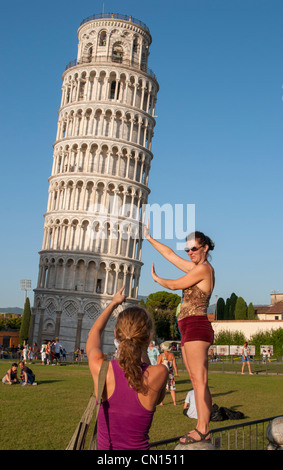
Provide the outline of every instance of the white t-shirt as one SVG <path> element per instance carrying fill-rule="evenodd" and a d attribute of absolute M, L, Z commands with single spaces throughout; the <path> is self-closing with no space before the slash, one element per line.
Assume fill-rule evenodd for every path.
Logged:
<path fill-rule="evenodd" d="M 157 364 L 157 359 L 160 354 L 159 350 L 155 347 L 151 348 L 153 349 L 148 348 L 147 351 L 148 356 L 152 366 Z"/>
<path fill-rule="evenodd" d="M 60 353 L 60 351 L 61 347 L 62 347 L 60 343 L 55 343 L 54 347 L 54 351 L 56 354 Z"/>
<path fill-rule="evenodd" d="M 195 400 L 194 390 L 190 390 L 192 391 L 189 391 L 186 397 L 185 402 L 189 404 L 190 405 L 188 409 L 187 410 L 187 416 L 190 418 L 198 419 L 196 407 Z"/>

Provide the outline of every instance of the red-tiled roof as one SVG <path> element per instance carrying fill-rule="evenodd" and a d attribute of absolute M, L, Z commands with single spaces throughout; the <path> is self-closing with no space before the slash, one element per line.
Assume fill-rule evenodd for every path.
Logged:
<path fill-rule="evenodd" d="M 215 314 L 207 314 L 207 317 L 210 322 L 213 322 L 215 319 Z"/>
<path fill-rule="evenodd" d="M 261 306 L 254 306 L 255 312 L 258 314 L 279 314 L 283 313 L 283 301 L 280 301 L 273 305 Z"/>

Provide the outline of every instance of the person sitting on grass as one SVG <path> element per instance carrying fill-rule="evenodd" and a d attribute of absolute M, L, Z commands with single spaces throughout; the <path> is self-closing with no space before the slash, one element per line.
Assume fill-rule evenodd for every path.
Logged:
<path fill-rule="evenodd" d="M 18 367 L 17 363 L 13 363 L 11 367 L 7 372 L 3 378 L 2 381 L 2 383 L 11 385 L 19 383 L 19 381 L 17 375 L 17 367 Z"/>
<path fill-rule="evenodd" d="M 21 385 L 25 386 L 26 385 L 36 385 L 35 378 L 35 376 L 32 370 L 25 365 L 24 361 L 20 361 L 19 364 L 20 369 L 21 367 Z"/>

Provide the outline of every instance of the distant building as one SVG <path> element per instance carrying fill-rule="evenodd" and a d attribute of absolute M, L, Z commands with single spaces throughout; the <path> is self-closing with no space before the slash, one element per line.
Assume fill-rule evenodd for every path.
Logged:
<path fill-rule="evenodd" d="M 280 301 L 273 305 L 261 306 L 254 306 L 255 312 L 259 320 L 283 320 L 283 301 Z"/>
<path fill-rule="evenodd" d="M 19 329 L 13 329 L 7 328 L 9 329 L 4 329 L 0 331 L 0 348 L 6 349 L 5 348 L 17 347 L 19 343 Z M 4 320 L 14 319 L 22 316 L 23 315 L 8 312 L 6 313 L 0 313 L 0 320 Z"/>
<path fill-rule="evenodd" d="M 7 312 L 5 313 L 0 313 L 0 319 L 6 319 L 6 320 L 10 318 L 15 319 L 13 318 L 18 318 L 18 317 L 23 315 L 14 313 Z"/>
<path fill-rule="evenodd" d="M 0 333 L 0 349 L 3 348 L 3 349 L 7 348 L 18 347 L 20 341 L 19 340 L 19 330 L 1 330 Z"/>
<path fill-rule="evenodd" d="M 283 320 L 283 294 L 281 293 L 270 293 L 271 301 L 270 305 L 260 306 L 254 306 L 256 316 L 257 315 L 258 320 Z"/>

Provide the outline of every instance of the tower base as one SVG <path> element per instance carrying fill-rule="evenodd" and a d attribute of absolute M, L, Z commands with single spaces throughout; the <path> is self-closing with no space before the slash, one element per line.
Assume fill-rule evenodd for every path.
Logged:
<path fill-rule="evenodd" d="M 107 297 L 103 294 L 103 300 L 99 294 L 85 295 L 80 292 L 74 292 L 58 291 L 42 289 L 34 289 L 35 295 L 34 306 L 32 310 L 32 315 L 30 333 L 30 344 L 36 343 L 40 347 L 42 343 L 58 338 L 63 348 L 70 354 L 74 353 L 77 349 L 86 348 L 86 344 L 89 332 L 97 318 L 111 301 L 113 296 Z M 126 303 L 116 309 L 111 316 L 103 333 L 103 352 L 108 354 L 115 353 L 114 336 L 114 330 L 118 313 L 125 308 L 138 304 L 138 299 L 129 299 Z"/>

